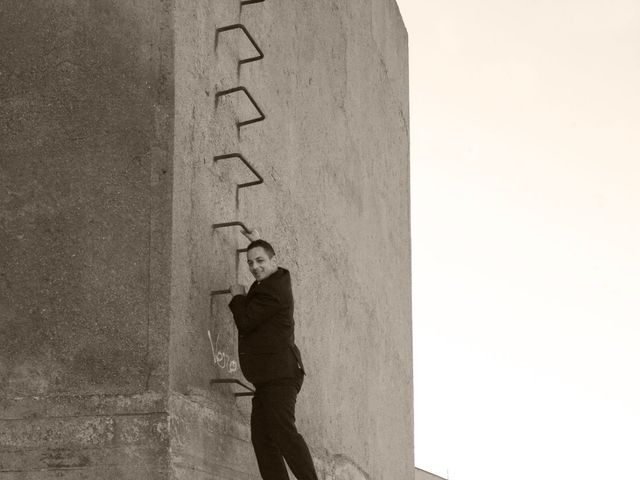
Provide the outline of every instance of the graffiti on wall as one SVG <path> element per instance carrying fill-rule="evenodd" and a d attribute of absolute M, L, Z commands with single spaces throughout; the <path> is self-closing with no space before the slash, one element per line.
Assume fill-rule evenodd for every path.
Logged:
<path fill-rule="evenodd" d="M 212 339 L 212 335 L 210 330 L 208 330 L 208 335 L 212 351 L 213 358 L 213 362 L 215 366 L 230 373 L 235 373 L 238 369 L 238 364 L 236 360 L 227 353 L 219 349 L 219 335 L 216 336 L 215 347 Z"/>

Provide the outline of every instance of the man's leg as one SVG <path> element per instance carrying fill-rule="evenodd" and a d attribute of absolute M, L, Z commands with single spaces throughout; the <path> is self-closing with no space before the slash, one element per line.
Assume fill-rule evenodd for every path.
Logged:
<path fill-rule="evenodd" d="M 266 418 L 269 412 L 264 403 L 264 393 L 261 389 L 257 389 L 252 401 L 251 424 L 251 438 L 260 473 L 263 480 L 289 480 L 289 478 L 282 455 L 270 433 L 270 428 Z"/>
<path fill-rule="evenodd" d="M 265 410 L 265 416 L 266 424 L 277 447 L 282 454 L 292 472 L 298 480 L 318 480 L 308 447 L 304 439 L 298 432 L 295 425 L 295 406 L 297 394 L 297 386 L 289 385 L 264 386 L 264 393 L 262 406 Z"/>

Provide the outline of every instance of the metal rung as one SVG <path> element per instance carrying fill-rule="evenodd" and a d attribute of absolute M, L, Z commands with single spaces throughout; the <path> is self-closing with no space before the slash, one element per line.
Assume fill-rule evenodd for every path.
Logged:
<path fill-rule="evenodd" d="M 228 227 L 233 226 L 241 226 L 246 233 L 250 232 L 249 228 L 242 222 L 238 221 L 231 221 L 233 222 L 229 222 L 213 224 L 212 227 L 214 230 L 220 228 Z"/>
<path fill-rule="evenodd" d="M 240 24 L 235 24 L 227 26 L 216 29 L 215 40 L 214 45 L 217 50 L 218 38 L 219 34 L 224 32 L 233 30 L 238 29 L 242 30 L 257 51 L 259 55 L 243 59 L 238 60 L 238 71 L 242 64 L 251 62 L 258 61 L 264 58 L 264 54 L 254 39 L 244 25 Z"/>
<path fill-rule="evenodd" d="M 266 0 L 241 0 L 240 5 L 241 7 L 247 5 L 259 3 L 262 3 Z"/>
<path fill-rule="evenodd" d="M 238 129 L 243 126 L 253 123 L 263 121 L 266 117 L 261 109 L 246 88 L 241 86 L 225 90 L 215 93 L 215 106 L 218 107 L 218 102 L 220 97 L 241 91 L 244 92 L 260 115 L 252 119 L 240 122 L 237 122 Z"/>
<path fill-rule="evenodd" d="M 237 189 L 239 189 L 264 183 L 264 179 L 250 163 L 239 153 L 233 153 L 231 154 L 227 154 L 215 156 L 213 157 L 213 161 L 216 162 L 220 160 L 231 158 L 239 158 L 259 180 L 255 181 L 238 184 Z"/>
<path fill-rule="evenodd" d="M 256 391 L 252 388 L 239 380 L 235 379 L 228 379 L 223 378 L 219 379 L 210 379 L 210 385 L 219 384 L 227 384 L 234 383 L 239 385 L 249 391 L 246 392 L 234 392 L 234 396 L 238 397 L 245 396 L 253 396 Z"/>
<path fill-rule="evenodd" d="M 213 296 L 225 294 L 229 294 L 231 293 L 230 289 L 225 289 L 223 290 L 217 290 L 211 291 L 210 295 Z"/>

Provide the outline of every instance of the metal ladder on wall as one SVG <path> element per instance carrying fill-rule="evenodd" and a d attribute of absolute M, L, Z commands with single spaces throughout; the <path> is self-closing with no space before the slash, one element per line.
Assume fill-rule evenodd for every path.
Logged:
<path fill-rule="evenodd" d="M 217 49 L 219 36 L 224 33 L 238 30 L 246 36 L 258 54 L 245 58 L 239 58 L 237 68 L 238 75 L 243 64 L 262 60 L 264 55 L 258 44 L 245 26 L 240 23 L 216 28 L 214 48 Z M 249 119 L 235 122 L 238 133 L 242 127 L 265 120 L 266 116 L 247 88 L 243 86 L 236 87 L 216 92 L 215 97 L 215 107 L 217 108 L 221 97 L 238 93 L 243 93 L 249 100 L 259 115 Z M 214 155 L 213 161 L 217 162 L 223 160 L 237 158 L 250 170 L 257 180 L 238 184 L 236 188 L 236 205 L 238 201 L 240 189 L 254 186 L 264 183 L 264 179 L 251 163 L 239 152 Z M 227 384 L 236 384 L 243 387 L 244 391 L 234 392 L 235 397 L 254 396 L 254 390 L 248 385 L 240 380 L 233 378 L 217 378 L 210 380 L 210 385 Z M 249 229 L 242 221 L 234 220 L 234 221 L 212 224 L 212 231 L 222 228 L 240 226 L 244 232 L 249 233 Z M 213 298 L 218 295 L 229 294 L 229 289 L 215 290 L 210 292 L 210 316 L 213 309 Z M 264 2 L 266 0 L 240 0 L 240 11 L 243 6 Z M 246 248 L 236 250 L 236 270 L 239 265 L 239 257 L 241 253 L 246 252 Z"/>

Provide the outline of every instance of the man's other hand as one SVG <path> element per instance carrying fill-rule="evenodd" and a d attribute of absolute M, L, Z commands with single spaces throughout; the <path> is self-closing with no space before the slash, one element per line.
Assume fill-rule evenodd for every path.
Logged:
<path fill-rule="evenodd" d="M 230 287 L 230 292 L 232 296 L 241 295 L 245 295 L 246 291 L 245 286 L 244 286 L 240 284 L 235 284 L 231 286 Z"/>
<path fill-rule="evenodd" d="M 253 228 L 255 229 L 248 229 L 246 232 L 244 229 L 240 231 L 248 240 L 252 242 L 256 240 L 260 239 L 260 234 L 257 229 Z"/>

